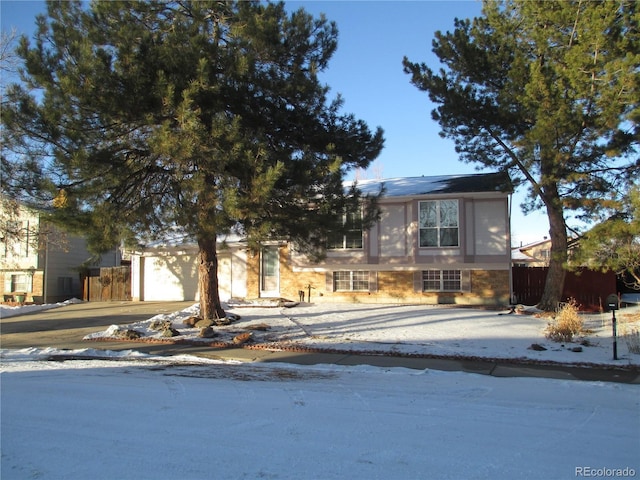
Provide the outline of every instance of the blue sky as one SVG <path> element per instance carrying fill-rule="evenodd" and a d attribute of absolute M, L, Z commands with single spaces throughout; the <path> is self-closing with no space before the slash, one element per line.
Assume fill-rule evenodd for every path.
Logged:
<path fill-rule="evenodd" d="M 409 77 L 402 69 L 402 60 L 405 55 L 413 62 L 424 62 L 436 69 L 440 67 L 437 57 L 431 52 L 431 43 L 436 31 L 452 30 L 454 18 L 471 18 L 481 14 L 480 1 L 470 0 L 375 1 L 371 0 L 351 1 L 286 1 L 288 8 L 292 10 L 302 7 L 315 16 L 324 13 L 328 19 L 336 22 L 339 30 L 338 49 L 320 80 L 330 86 L 332 95 L 340 93 L 345 99 L 344 110 L 366 121 L 372 129 L 380 125 L 385 131 L 385 148 L 369 172 L 364 173 L 368 178 L 421 176 L 476 173 L 476 165 L 462 163 L 455 152 L 453 142 L 438 135 L 439 125 L 430 118 L 433 107 L 426 94 L 410 84 Z M 35 15 L 45 11 L 44 1 L 0 0 L 0 21 L 4 32 L 15 26 L 19 33 L 33 32 Z M 548 222 L 543 212 L 523 216 L 519 206 L 525 196 L 521 191 L 515 193 L 512 214 L 512 245 L 540 240 L 548 233 Z"/>

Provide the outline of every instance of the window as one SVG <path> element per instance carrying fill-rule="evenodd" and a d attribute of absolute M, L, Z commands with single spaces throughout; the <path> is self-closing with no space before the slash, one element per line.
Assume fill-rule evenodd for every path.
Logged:
<path fill-rule="evenodd" d="M 462 291 L 461 270 L 428 270 L 422 272 L 423 291 Z"/>
<path fill-rule="evenodd" d="M 333 273 L 334 283 L 334 291 L 369 291 L 369 271 L 338 271 Z"/>
<path fill-rule="evenodd" d="M 437 201 L 425 201 L 419 202 L 419 243 L 420 247 L 438 247 L 459 246 L 458 211 L 458 200 L 439 200 Z"/>
<path fill-rule="evenodd" d="M 72 294 L 73 292 L 73 281 L 72 277 L 58 277 L 58 288 L 59 294 L 65 295 Z"/>
<path fill-rule="evenodd" d="M 11 274 L 11 279 L 10 292 L 31 292 L 31 276 L 24 274 Z"/>
<path fill-rule="evenodd" d="M 357 212 L 353 212 L 343 215 L 343 220 L 346 232 L 334 235 L 329 238 L 328 245 L 328 249 L 363 249 L 362 213 L 359 209 Z"/>
<path fill-rule="evenodd" d="M 3 239 L 4 246 L 2 254 L 3 257 L 27 257 L 29 254 L 30 236 L 29 221 L 23 227 L 23 223 L 18 221 L 11 221 L 6 223 L 6 232 L 4 232 Z"/>

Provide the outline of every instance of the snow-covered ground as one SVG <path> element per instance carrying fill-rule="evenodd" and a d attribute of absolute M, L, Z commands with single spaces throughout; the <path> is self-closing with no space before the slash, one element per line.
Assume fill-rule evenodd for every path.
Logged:
<path fill-rule="evenodd" d="M 500 378 L 471 374 L 397 368 L 244 364 L 184 356 L 152 357 L 132 351 L 112 352 L 89 348 L 74 352 L 49 349 L 0 350 L 2 479 L 344 479 L 548 479 L 637 477 L 640 473 L 640 391 L 638 385 L 529 378 Z M 228 340 L 249 325 L 263 323 L 271 327 L 265 331 L 254 331 L 255 341 L 277 341 L 314 346 L 476 356 L 510 356 L 574 363 L 638 364 L 638 355 L 629 353 L 621 341 L 618 363 L 611 360 L 609 318 L 591 317 L 589 343 L 579 354 L 545 339 L 542 332 L 548 320 L 502 312 L 434 307 L 303 305 L 292 308 L 234 308 L 243 318 L 220 331 L 218 340 Z M 197 334 L 180 324 L 192 309 L 129 326 L 145 335 L 160 335 L 146 328 L 154 320 L 170 320 L 185 336 L 195 340 Z M 549 347 L 541 352 L 526 349 L 533 342 Z"/>
<path fill-rule="evenodd" d="M 53 309 L 76 303 L 82 303 L 82 300 L 76 299 L 71 299 L 66 301 L 52 304 L 35 304 L 16 306 L 0 305 L 0 318 L 7 318 L 19 315 L 21 315 Z"/>
<path fill-rule="evenodd" d="M 302 303 L 292 308 L 278 307 L 230 307 L 226 311 L 239 315 L 241 319 L 228 326 L 215 327 L 217 337 L 210 339 L 198 338 L 201 329 L 186 327 L 183 320 L 198 313 L 198 305 L 170 314 L 160 314 L 146 321 L 124 326 L 114 326 L 85 338 L 93 340 L 112 338 L 120 331 L 133 330 L 141 334 L 143 339 L 167 340 L 162 333 L 150 327 L 167 321 L 181 334 L 173 340 L 196 342 L 231 342 L 235 336 L 250 330 L 253 344 L 275 343 L 287 347 L 303 347 L 352 351 L 441 356 L 527 359 L 533 361 L 583 364 L 640 365 L 640 354 L 630 353 L 626 338 L 621 334 L 640 330 L 640 309 L 636 307 L 620 310 L 617 315 L 618 332 L 617 345 L 618 360 L 613 361 L 612 318 L 611 313 L 583 314 L 583 324 L 587 332 L 570 343 L 559 343 L 546 339 L 544 332 L 551 319 L 531 314 L 511 314 L 507 311 L 418 305 L 318 304 Z M 533 343 L 547 350 L 531 350 Z M 254 329 L 263 326 L 266 330 Z"/>
<path fill-rule="evenodd" d="M 524 378 L 497 378 L 471 374 L 369 367 L 307 366 L 221 363 L 193 357 L 153 358 L 122 352 L 118 360 L 44 361 L 64 352 L 36 350 L 2 353 L 2 479 L 287 479 L 567 479 L 613 472 L 640 473 L 639 392 L 637 385 Z M 108 354 L 90 350 L 75 354 Z"/>

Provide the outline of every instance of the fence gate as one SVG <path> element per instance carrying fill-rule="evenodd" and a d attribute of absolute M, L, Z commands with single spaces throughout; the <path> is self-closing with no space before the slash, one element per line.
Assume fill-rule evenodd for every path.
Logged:
<path fill-rule="evenodd" d="M 84 299 L 90 301 L 108 301 L 112 300 L 119 301 L 127 301 L 131 300 L 131 279 L 129 266 L 122 266 L 118 267 L 106 267 L 100 268 L 99 276 L 90 276 L 85 279 L 85 288 Z"/>
<path fill-rule="evenodd" d="M 536 305 L 542 297 L 548 268 L 544 267 L 513 267 L 513 291 L 516 303 L 527 305 Z"/>

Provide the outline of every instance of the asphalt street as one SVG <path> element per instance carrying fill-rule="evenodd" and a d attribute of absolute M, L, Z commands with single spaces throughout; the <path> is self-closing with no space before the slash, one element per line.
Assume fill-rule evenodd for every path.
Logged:
<path fill-rule="evenodd" d="M 503 377 L 539 377 L 572 380 L 602 381 L 640 384 L 640 368 L 630 369 L 604 367 L 600 368 L 557 365 L 533 365 L 489 360 L 485 361 L 457 359 L 423 358 L 371 355 L 358 355 L 347 353 L 316 353 L 275 351 L 238 348 L 222 348 L 175 344 L 155 344 L 135 342 L 94 342 L 82 340 L 86 335 L 104 330 L 111 325 L 123 325 L 145 320 L 157 314 L 177 312 L 191 306 L 194 302 L 90 302 L 70 305 L 53 309 L 0 319 L 0 348 L 6 349 L 41 348 L 51 347 L 71 350 L 91 348 L 98 350 L 132 350 L 155 355 L 171 355 L 184 354 L 223 360 L 234 360 L 246 362 L 280 362 L 309 365 L 319 364 L 358 365 L 362 364 L 385 367 L 402 367 L 421 370 L 428 369 L 448 371 L 459 371 Z"/>

